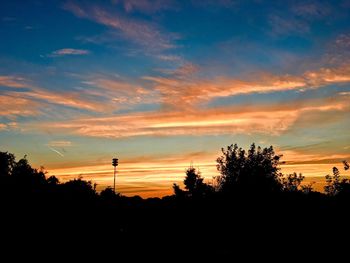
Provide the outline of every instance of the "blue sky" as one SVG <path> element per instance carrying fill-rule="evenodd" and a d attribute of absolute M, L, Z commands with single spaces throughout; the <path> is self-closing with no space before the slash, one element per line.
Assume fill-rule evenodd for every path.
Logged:
<path fill-rule="evenodd" d="M 202 170 L 203 176 L 209 179 L 216 175 L 215 162 L 221 147 L 235 142 L 245 147 L 254 142 L 263 146 L 274 145 L 290 166 L 283 168 L 288 172 L 294 169 L 311 177 L 325 175 L 331 166 L 350 156 L 349 131 L 350 63 L 350 1 L 232 1 L 228 0 L 210 1 L 133 0 L 89 1 L 39 1 L 2 1 L 0 5 L 0 144 L 1 150 L 13 152 L 19 157 L 26 155 L 35 166 L 45 165 L 49 172 L 65 180 L 81 175 L 98 182 L 101 189 L 111 183 L 110 159 L 117 154 L 120 160 L 119 188 L 122 193 L 158 196 L 169 193 L 172 183 L 181 180 L 187 166 L 192 162 Z"/>

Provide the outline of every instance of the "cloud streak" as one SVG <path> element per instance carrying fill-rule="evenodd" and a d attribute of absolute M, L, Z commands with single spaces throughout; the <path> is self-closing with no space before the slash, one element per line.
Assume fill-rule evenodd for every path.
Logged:
<path fill-rule="evenodd" d="M 64 157 L 64 155 L 62 153 L 55 149 L 49 146 L 47 147 L 52 151 L 56 153 L 62 157 Z"/>
<path fill-rule="evenodd" d="M 102 8 L 97 6 L 92 7 L 82 6 L 76 4 L 72 2 L 68 2 L 64 7 L 67 10 L 71 12 L 78 17 L 88 19 L 114 30 L 123 38 L 146 48 L 153 51 L 159 51 L 177 47 L 173 42 L 176 38 L 174 34 L 164 33 L 162 31 L 158 26 L 153 23 L 143 20 L 132 19 L 117 12 L 109 12 Z M 132 7 L 136 5 L 133 1 L 133 5 L 126 5 Z"/>
<path fill-rule="evenodd" d="M 19 97 L 14 94 L 9 93 L 11 94 L 0 94 L 0 116 L 10 117 L 21 116 L 33 116 L 38 114 L 38 104 L 30 99 Z"/>
<path fill-rule="evenodd" d="M 216 98 L 241 95 L 258 94 L 287 91 L 289 90 L 302 91 L 319 88 L 332 84 L 341 84 L 350 82 L 350 67 L 347 63 L 336 67 L 323 67 L 317 70 L 308 71 L 299 76 L 287 75 L 275 75 L 267 73 L 252 75 L 250 80 L 244 80 L 226 77 L 217 77 L 213 79 L 205 79 L 196 77 L 196 67 L 192 66 L 181 67 L 177 70 L 173 71 L 162 71 L 170 76 L 144 76 L 143 79 L 153 83 L 154 87 L 162 96 L 162 102 L 166 107 L 173 108 L 181 108 L 185 109 L 193 107 L 199 103 L 208 102 Z"/>
<path fill-rule="evenodd" d="M 68 147 L 72 146 L 72 142 L 70 141 L 50 141 L 48 144 L 48 146 L 53 147 Z"/>
<path fill-rule="evenodd" d="M 113 3 L 122 5 L 125 11 L 129 13 L 130 12 L 139 12 L 147 14 L 152 14 L 161 11 L 175 8 L 175 4 L 174 1 L 168 0 L 113 0 Z"/>
<path fill-rule="evenodd" d="M 53 51 L 52 53 L 47 56 L 52 57 L 58 57 L 67 56 L 74 55 L 72 56 L 82 55 L 86 55 L 90 54 L 90 52 L 89 50 L 77 49 L 67 48 L 63 48 L 65 49 L 61 49 Z"/>
<path fill-rule="evenodd" d="M 334 113 L 349 112 L 349 106 L 345 99 L 338 98 L 337 100 L 323 101 L 308 101 L 304 103 L 298 102 L 290 103 L 282 105 L 278 104 L 274 105 L 257 105 L 253 108 L 249 106 L 229 107 L 224 107 L 212 109 L 200 109 L 184 112 L 183 111 L 143 112 L 106 117 L 80 119 L 56 123 L 44 123 L 37 124 L 27 129 L 36 129 L 41 127 L 50 127 L 63 133 L 70 133 L 85 136 L 113 138 L 117 138 L 139 136 L 166 136 L 232 134 L 260 134 L 279 135 L 289 130 L 298 120 L 298 125 L 314 125 L 312 118 L 307 120 L 308 123 L 300 123 L 302 117 L 314 114 L 321 115 L 330 112 Z M 315 119 L 316 123 L 320 119 Z"/>
<path fill-rule="evenodd" d="M 8 75 L 0 75 L 0 86 L 2 86 L 14 88 L 23 88 L 31 86 L 27 83 L 27 80 L 21 77 Z"/>

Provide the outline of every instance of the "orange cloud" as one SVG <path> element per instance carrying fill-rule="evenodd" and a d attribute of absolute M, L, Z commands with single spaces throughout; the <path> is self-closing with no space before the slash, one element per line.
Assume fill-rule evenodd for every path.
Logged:
<path fill-rule="evenodd" d="M 349 106 L 346 100 L 340 98 L 336 100 L 311 100 L 304 104 L 300 101 L 292 102 L 288 104 L 263 105 L 232 107 L 226 107 L 211 109 L 193 109 L 185 112 L 181 111 L 143 112 L 124 114 L 111 117 L 103 117 L 79 119 L 63 122 L 31 124 L 33 125 L 27 129 L 35 129 L 41 126 L 54 128 L 56 130 L 86 136 L 118 138 L 119 137 L 146 136 L 144 135 L 157 136 L 190 135 L 241 133 L 246 133 L 250 134 L 254 133 L 280 134 L 286 131 L 302 116 L 306 116 L 312 113 L 335 112 L 349 112 Z M 310 121 L 307 125 L 311 125 L 314 123 Z"/>
<path fill-rule="evenodd" d="M 25 98 L 19 97 L 15 95 L 11 94 L 0 94 L 0 116 L 27 116 L 36 115 L 38 112 L 37 107 L 38 107 L 37 103 Z"/>
<path fill-rule="evenodd" d="M 163 96 L 163 101 L 166 105 L 170 105 L 176 107 L 187 107 L 202 101 L 208 101 L 214 98 L 232 96 L 244 94 L 259 93 L 264 93 L 297 89 L 304 88 L 307 84 L 300 78 L 289 76 L 284 76 L 280 77 L 276 76 L 270 76 L 267 78 L 255 82 L 251 81 L 251 82 L 233 79 L 223 78 L 217 78 L 213 80 L 189 80 L 187 79 L 183 80 L 179 78 L 153 77 L 147 76 L 143 79 L 151 81 L 155 84 L 154 88 L 160 92 Z"/>
<path fill-rule="evenodd" d="M 4 76 L 0 76 L 0 86 L 10 87 L 17 88 L 23 88 L 31 86 L 27 83 L 26 79 L 20 77 L 12 76 L 6 76 L 2 75 Z"/>
<path fill-rule="evenodd" d="M 318 87 L 327 85 L 333 83 L 341 83 L 350 82 L 350 65 L 345 64 L 334 68 L 320 68 L 319 70 L 315 71 L 309 71 L 304 74 L 305 77 L 310 86 L 313 86 Z"/>
<path fill-rule="evenodd" d="M 80 109 L 95 111 L 99 111 L 104 109 L 103 104 L 89 100 L 84 98 L 77 92 L 66 92 L 62 93 L 50 91 L 42 89 L 37 88 L 30 91 L 17 93 L 18 96 L 22 96 L 28 98 L 28 99 L 44 101 L 50 103 L 58 105 L 62 105 Z"/>
<path fill-rule="evenodd" d="M 133 84 L 121 81 L 113 78 L 103 77 L 97 77 L 92 80 L 83 82 L 88 85 L 92 88 L 84 91 L 85 93 L 90 95 L 108 98 L 113 104 L 117 103 L 119 107 L 124 107 L 129 105 L 155 103 L 157 95 L 154 91 L 150 89 L 146 89 L 140 85 Z"/>
<path fill-rule="evenodd" d="M 331 68 L 323 68 L 313 71 L 308 71 L 299 76 L 285 75 L 280 76 L 266 73 L 255 75 L 252 80 L 243 80 L 225 77 L 219 77 L 209 80 L 196 78 L 195 74 L 199 69 L 191 64 L 187 64 L 175 70 L 162 70 L 163 73 L 170 76 L 144 76 L 143 79 L 151 82 L 155 90 L 159 92 L 162 96 L 162 102 L 167 107 L 181 109 L 185 109 L 195 107 L 202 102 L 207 102 L 216 98 L 250 94 L 256 94 L 287 91 L 288 90 L 302 90 L 319 88 L 331 84 L 338 84 L 350 82 L 350 67 L 346 64 Z"/>

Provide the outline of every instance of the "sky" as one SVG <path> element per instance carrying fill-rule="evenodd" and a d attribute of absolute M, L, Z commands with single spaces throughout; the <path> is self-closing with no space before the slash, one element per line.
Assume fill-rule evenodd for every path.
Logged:
<path fill-rule="evenodd" d="M 350 159 L 350 0 L 308 1 L 222 0 L 190 0 L 186 1 L 164 0 L 57 1 L 32 0 L 28 1 L 5 0 L 0 2 L 0 151 L 10 151 L 19 159 L 25 155 L 34 167 L 44 166 L 50 175 L 56 175 L 62 182 L 79 177 L 96 182 L 99 190 L 113 184 L 113 168 L 110 160 L 116 156 L 119 160 L 116 184 L 117 191 L 125 195 L 162 196 L 172 193 L 172 184 L 183 181 L 186 169 L 192 164 L 210 183 L 218 174 L 215 164 L 222 148 L 234 143 L 247 149 L 252 142 L 263 147 L 273 145 L 278 154 L 283 154 L 282 173 L 300 172 L 316 185 L 335 166 L 341 167 L 341 161 Z"/>

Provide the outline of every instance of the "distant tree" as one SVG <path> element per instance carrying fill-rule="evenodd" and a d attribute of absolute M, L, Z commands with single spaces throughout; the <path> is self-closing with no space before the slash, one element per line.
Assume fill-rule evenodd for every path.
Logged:
<path fill-rule="evenodd" d="M 181 189 L 181 188 L 178 184 L 174 183 L 173 186 L 174 195 L 178 198 L 184 198 L 186 194 L 185 195 L 185 191 Z"/>
<path fill-rule="evenodd" d="M 15 156 L 13 154 L 6 152 L 0 152 L 0 176 L 8 176 L 12 174 L 12 171 L 14 167 L 16 164 L 15 160 Z"/>
<path fill-rule="evenodd" d="M 119 196 L 119 195 L 115 193 L 113 189 L 109 186 L 107 187 L 103 190 L 100 193 L 100 197 L 105 200 L 111 200 Z"/>
<path fill-rule="evenodd" d="M 228 146 L 227 149 L 222 148 L 222 155 L 217 160 L 217 168 L 221 175 L 217 179 L 220 191 L 228 193 L 229 192 L 249 192 L 256 193 L 269 192 L 269 193 L 278 191 L 282 188 L 279 178 L 280 176 L 279 169 L 281 155 L 276 155 L 272 147 L 262 149 L 260 146 L 256 148 L 255 144 L 253 143 L 247 153 L 244 149 L 238 147 L 237 144 Z"/>
<path fill-rule="evenodd" d="M 77 199 L 75 198 L 89 200 L 97 195 L 96 191 L 94 189 L 92 182 L 90 181 L 83 180 L 82 176 L 77 178 L 78 179 L 74 179 L 64 183 L 65 184 L 61 184 L 61 188 L 66 197 Z"/>
<path fill-rule="evenodd" d="M 201 176 L 199 171 L 192 167 L 189 167 L 186 172 L 186 176 L 184 180 L 185 189 L 187 189 L 189 193 L 189 195 L 193 196 L 198 189 L 199 191 L 203 184 L 203 179 Z"/>
<path fill-rule="evenodd" d="M 325 193 L 330 196 L 335 196 L 339 195 L 342 196 L 346 195 L 350 195 L 350 180 L 345 178 L 341 178 L 339 170 L 337 167 L 333 167 L 333 174 L 332 176 L 328 175 L 326 175 L 326 184 L 324 188 Z M 348 162 L 344 161 L 344 169 L 347 170 L 347 163 Z"/>
<path fill-rule="evenodd" d="M 301 192 L 305 194 L 309 194 L 315 191 L 313 189 L 313 184 L 316 182 L 311 182 L 311 183 L 303 185 L 301 185 Z"/>
<path fill-rule="evenodd" d="M 286 175 L 281 176 L 281 178 L 282 190 L 288 192 L 297 192 L 303 189 L 304 190 L 306 190 L 306 188 L 302 188 L 301 185 L 301 184 L 305 177 L 300 173 L 298 176 L 298 174 L 294 172 L 294 173 Z"/>
<path fill-rule="evenodd" d="M 184 191 L 176 184 L 173 185 L 174 192 L 176 196 L 182 196 L 184 195 L 188 197 L 195 198 L 200 198 L 205 196 L 209 194 L 213 191 L 213 188 L 209 185 L 205 183 L 204 182 L 204 178 L 203 178 L 198 170 L 191 166 L 186 171 L 186 176 L 184 180 L 184 184 L 187 191 Z"/>
<path fill-rule="evenodd" d="M 47 183 L 50 185 L 55 186 L 59 184 L 60 183 L 58 178 L 54 176 L 49 176 L 51 177 L 47 178 Z"/>
<path fill-rule="evenodd" d="M 345 160 L 343 161 L 344 169 L 344 170 L 348 170 L 350 168 L 349 163 Z"/>

